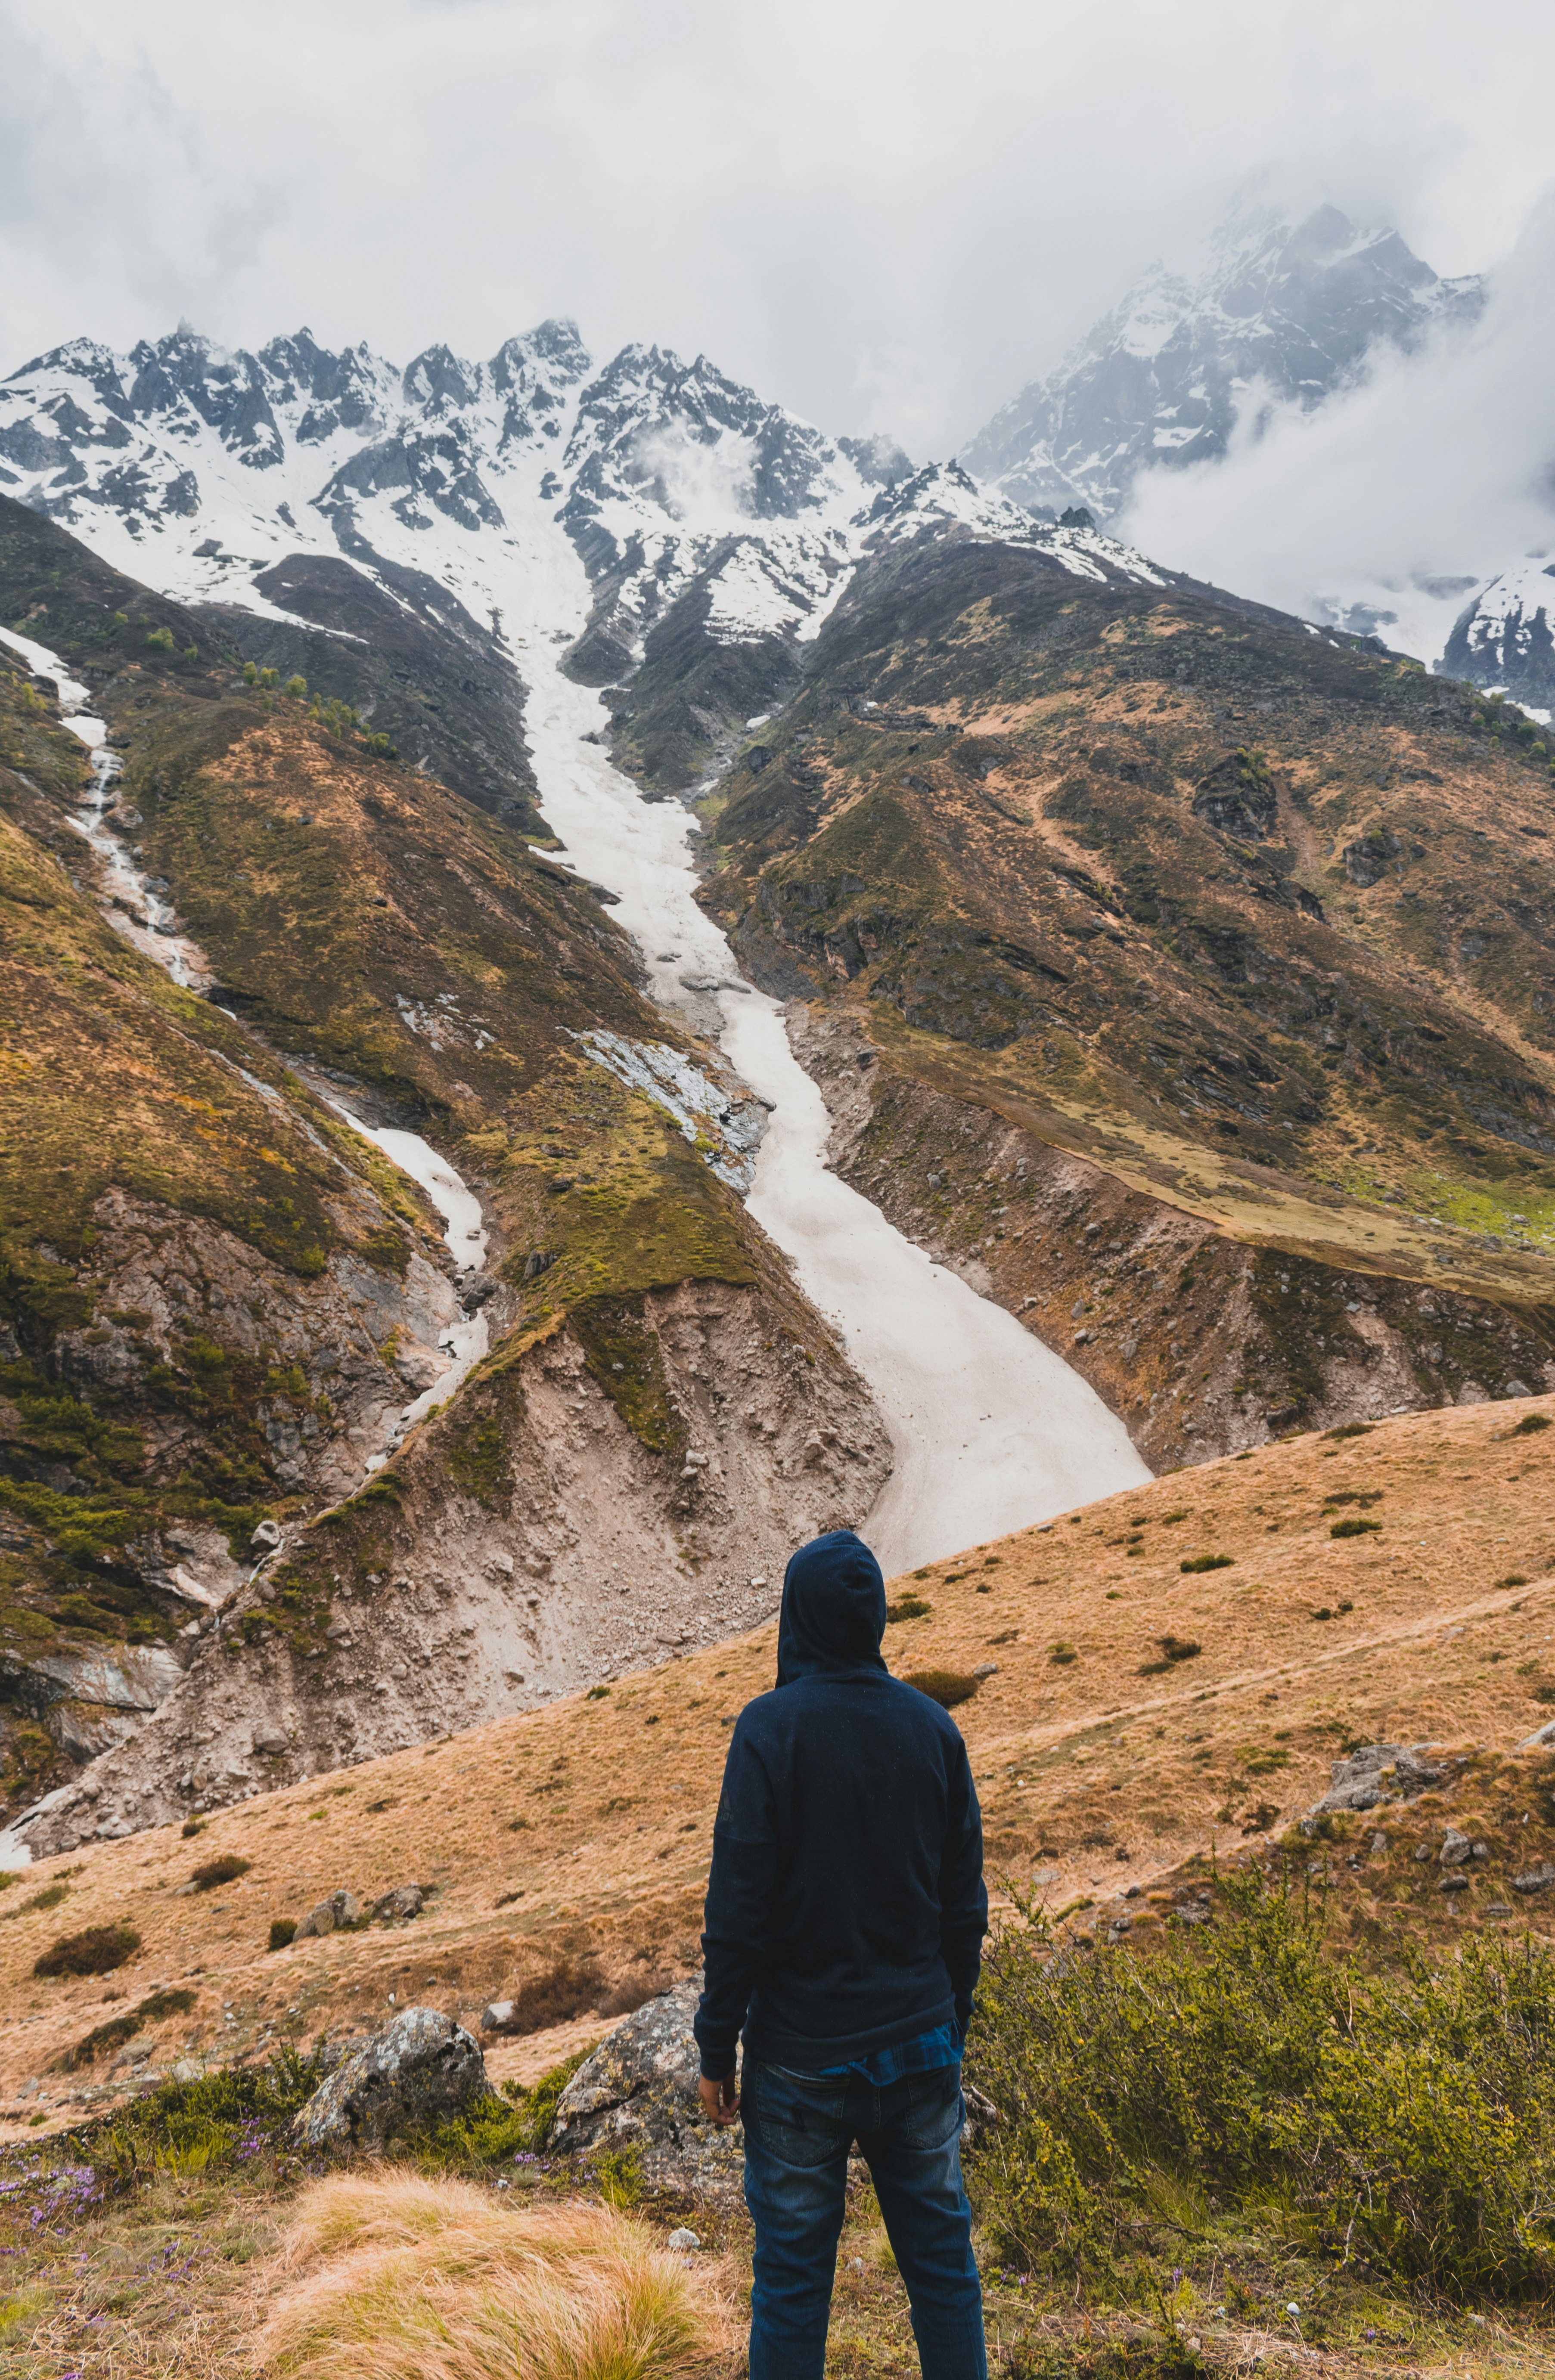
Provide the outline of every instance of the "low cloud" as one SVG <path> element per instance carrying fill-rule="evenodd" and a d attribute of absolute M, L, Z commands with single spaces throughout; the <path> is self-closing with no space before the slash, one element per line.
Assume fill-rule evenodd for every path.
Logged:
<path fill-rule="evenodd" d="M 1465 599 L 1464 580 L 1481 583 L 1526 555 L 1555 548 L 1555 320 L 1547 300 L 1555 261 L 1555 200 L 1544 200 L 1507 262 L 1493 275 L 1487 311 L 1471 332 L 1442 333 L 1413 356 L 1379 349 L 1356 384 L 1311 413 L 1270 401 L 1267 390 L 1248 389 L 1230 452 L 1222 462 L 1152 471 L 1139 485 L 1123 533 L 1162 563 L 1311 619 L 1333 619 L 1356 602 L 1395 616 L 1382 630 L 1390 642 L 1434 660 Z"/>

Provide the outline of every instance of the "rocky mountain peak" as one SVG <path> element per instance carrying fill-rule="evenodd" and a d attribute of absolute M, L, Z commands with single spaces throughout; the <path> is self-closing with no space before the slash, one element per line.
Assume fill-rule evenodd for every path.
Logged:
<path fill-rule="evenodd" d="M 1286 403 L 1315 406 L 1345 381 L 1379 340 L 1411 348 L 1440 322 L 1472 320 L 1484 302 L 1479 279 L 1443 280 L 1388 226 L 1357 226 L 1336 207 L 1324 204 L 1298 221 L 1264 207 L 1240 211 L 1222 224 L 1184 271 L 1158 261 L 1043 381 L 1031 384 L 992 419 L 964 452 L 967 468 L 1024 505 L 1052 513 L 1079 502 L 1102 522 L 1123 511 L 1139 471 L 1201 461 L 1224 454 L 1240 404 L 1256 383 Z"/>

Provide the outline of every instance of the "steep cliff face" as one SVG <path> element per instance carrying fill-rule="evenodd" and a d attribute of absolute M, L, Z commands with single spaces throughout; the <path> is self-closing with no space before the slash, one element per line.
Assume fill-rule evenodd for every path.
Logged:
<path fill-rule="evenodd" d="M 1153 1456 L 1182 1460 L 1309 1416 L 1539 1387 L 1548 1359 L 1555 1232 L 1555 881 L 1547 857 L 1549 772 L 1535 730 L 1414 669 L 1191 586 L 1074 584 L 1038 552 L 942 540 L 882 555 L 855 584 L 819 640 L 803 691 L 743 754 L 707 808 L 723 862 L 705 892 L 751 971 L 783 996 L 819 1000 L 864 1038 L 869 1118 L 852 1126 L 849 1174 L 903 1220 L 981 1268 L 978 1275 L 1120 1403 Z M 1095 1262 L 1097 1239 L 1138 1274 L 1126 1299 Z"/>

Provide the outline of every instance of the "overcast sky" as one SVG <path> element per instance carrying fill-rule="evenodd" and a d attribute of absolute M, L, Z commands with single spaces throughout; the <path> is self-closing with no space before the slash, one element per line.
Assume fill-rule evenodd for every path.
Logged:
<path fill-rule="evenodd" d="M 1390 218 L 1440 271 L 1476 270 L 1512 249 L 1547 182 L 1555 15 L 1542 0 L 1503 0 L 1489 21 L 1436 0 L 270 0 L 238 8 L 231 0 L 0 0 L 0 371 L 79 333 L 123 346 L 188 320 L 228 344 L 253 344 L 305 322 L 330 344 L 363 338 L 399 361 L 435 340 L 480 355 L 548 312 L 572 313 L 598 355 L 632 337 L 699 352 L 834 431 L 892 430 L 919 456 L 949 451 L 1067 345 L 1153 257 L 1201 234 L 1252 179 L 1303 208 L 1326 197 L 1361 216 Z"/>

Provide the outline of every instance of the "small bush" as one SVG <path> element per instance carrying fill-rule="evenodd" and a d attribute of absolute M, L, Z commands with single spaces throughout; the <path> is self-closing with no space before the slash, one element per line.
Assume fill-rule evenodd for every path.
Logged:
<path fill-rule="evenodd" d="M 185 1822 L 181 1829 L 181 1836 L 187 1840 L 195 1838 L 204 1831 L 206 1822 L 200 1818 L 192 1817 Z"/>
<path fill-rule="evenodd" d="M 1551 1427 L 1550 1416 L 1541 1414 L 1530 1414 L 1522 1417 L 1506 1435 L 1510 1438 L 1521 1437 L 1535 1434 Z"/>
<path fill-rule="evenodd" d="M 273 1919 L 270 1925 L 267 1949 L 271 1951 L 275 1951 L 289 1945 L 296 1936 L 298 1921 L 285 1917 Z"/>
<path fill-rule="evenodd" d="M 1324 1440 L 1330 1442 L 1349 1440 L 1371 1433 L 1373 1425 L 1355 1422 L 1336 1427 L 1322 1433 Z"/>
<path fill-rule="evenodd" d="M 199 1891 L 206 1891 L 237 1879 L 248 1872 L 253 1863 L 237 1854 L 231 1852 L 219 1855 L 200 1864 L 192 1873 L 191 1880 Z"/>
<path fill-rule="evenodd" d="M 147 647 L 171 653 L 175 649 L 175 641 L 171 629 L 164 625 L 149 631 L 146 638 Z"/>
<path fill-rule="evenodd" d="M 978 1681 L 970 1675 L 943 1670 L 929 1670 L 906 1675 L 903 1682 L 939 1704 L 947 1710 L 971 1698 L 978 1692 Z"/>
<path fill-rule="evenodd" d="M 1140 1666 L 1139 1675 L 1160 1675 L 1174 1665 L 1197 1658 L 1201 1654 L 1202 1646 L 1198 1641 L 1183 1638 L 1170 1633 L 1156 1640 L 1160 1648 L 1161 1658 Z"/>
<path fill-rule="evenodd" d="M 1234 1558 L 1222 1553 L 1210 1553 L 1185 1559 L 1180 1562 L 1180 1572 L 1184 1573 L 1194 1573 L 1206 1572 L 1223 1567 L 1233 1566 Z"/>
<path fill-rule="evenodd" d="M 309 691 L 306 679 L 299 674 L 294 674 L 286 683 L 283 690 L 286 696 L 298 699 L 305 699 Z"/>
<path fill-rule="evenodd" d="M 1069 1666 L 1079 1658 L 1078 1649 L 1068 1640 L 1059 1640 L 1053 1644 L 1050 1650 L 1049 1658 L 1051 1664 L 1061 1666 Z"/>
<path fill-rule="evenodd" d="M 93 2062 L 99 2054 L 118 2048 L 140 2033 L 146 2023 L 158 2022 L 170 2015 L 188 2012 L 196 2005 L 196 1994 L 181 1988 L 156 1991 L 133 2010 L 125 2012 L 96 2027 L 55 2061 L 60 2070 L 70 2071 Z"/>
<path fill-rule="evenodd" d="M 1355 1538 L 1366 1534 L 1379 1533 L 1383 1526 L 1382 1523 L 1367 1517 L 1351 1516 L 1335 1522 L 1330 1527 L 1330 1536 L 1333 1539 Z"/>
<path fill-rule="evenodd" d="M 1510 1573 L 1495 1582 L 1495 1587 L 1499 1589 L 1510 1589 L 1526 1585 L 1527 1581 L 1525 1574 L 1518 1573 Z"/>
<path fill-rule="evenodd" d="M 39 1977 L 95 1974 L 112 1972 L 126 1962 L 140 1947 L 141 1937 L 133 1926 L 122 1924 L 89 1927 L 74 1935 L 60 1937 L 34 1962 L 33 1974 Z"/>
<path fill-rule="evenodd" d="M 596 1684 L 589 1689 L 585 1698 L 590 1700 L 597 1700 L 607 1698 L 610 1693 L 609 1687 L 603 1684 Z"/>
<path fill-rule="evenodd" d="M 886 1624 L 893 1624 L 928 1616 L 931 1613 L 932 1606 L 926 1600 L 909 1591 L 886 1606 Z"/>

